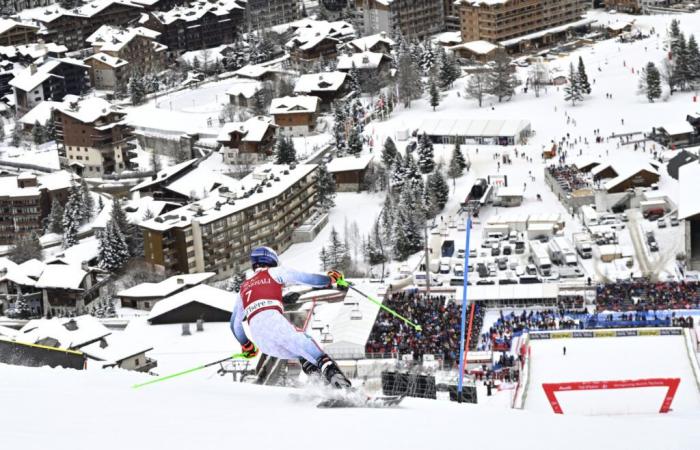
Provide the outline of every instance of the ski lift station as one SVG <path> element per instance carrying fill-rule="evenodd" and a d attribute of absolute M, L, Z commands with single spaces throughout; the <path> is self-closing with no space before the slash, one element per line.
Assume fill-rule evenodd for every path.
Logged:
<path fill-rule="evenodd" d="M 476 120 L 454 119 L 434 119 L 430 118 L 423 120 L 417 128 L 420 134 L 426 133 L 434 144 L 453 144 L 457 141 L 461 144 L 474 145 L 514 145 L 524 143 L 532 132 L 530 120 Z"/>

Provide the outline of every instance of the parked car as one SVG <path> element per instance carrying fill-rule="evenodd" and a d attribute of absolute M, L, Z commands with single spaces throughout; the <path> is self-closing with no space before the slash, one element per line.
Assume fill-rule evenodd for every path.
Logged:
<path fill-rule="evenodd" d="M 665 219 L 661 218 L 660 217 L 657 222 L 659 228 L 664 228 L 666 227 L 666 223 Z"/>
<path fill-rule="evenodd" d="M 677 217 L 674 216 L 670 218 L 670 224 L 673 228 L 674 227 L 679 225 L 679 221 Z"/>
<path fill-rule="evenodd" d="M 491 247 L 491 256 L 499 256 L 501 252 L 500 245 L 498 244 L 493 244 Z"/>
<path fill-rule="evenodd" d="M 527 275 L 537 275 L 537 269 L 535 265 L 533 264 L 528 264 L 525 269 Z"/>
<path fill-rule="evenodd" d="M 503 248 L 503 254 L 506 255 L 511 255 L 512 253 L 512 249 L 510 245 L 505 245 Z"/>
<path fill-rule="evenodd" d="M 495 281 L 491 279 L 481 279 L 476 282 L 477 285 L 494 285 L 495 283 Z"/>
<path fill-rule="evenodd" d="M 475 258 L 477 256 L 477 252 L 476 249 L 470 249 L 469 252 L 469 257 L 471 258 Z"/>
<path fill-rule="evenodd" d="M 506 270 L 508 269 L 507 258 L 503 257 L 497 259 L 497 266 L 499 270 Z"/>
<path fill-rule="evenodd" d="M 453 268 L 453 274 L 456 276 L 464 276 L 464 267 L 462 263 L 456 263 Z"/>

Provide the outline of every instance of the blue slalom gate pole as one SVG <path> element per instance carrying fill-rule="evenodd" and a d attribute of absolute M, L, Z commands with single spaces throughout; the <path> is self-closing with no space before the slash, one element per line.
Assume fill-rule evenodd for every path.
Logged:
<path fill-rule="evenodd" d="M 463 299 L 461 309 L 460 351 L 459 356 L 459 374 L 457 391 L 457 399 L 460 404 L 462 401 L 464 369 L 465 335 L 466 320 L 467 304 L 467 296 L 468 266 L 470 246 L 470 237 L 472 221 L 470 213 L 467 218 L 466 231 L 466 241 L 464 261 Z"/>

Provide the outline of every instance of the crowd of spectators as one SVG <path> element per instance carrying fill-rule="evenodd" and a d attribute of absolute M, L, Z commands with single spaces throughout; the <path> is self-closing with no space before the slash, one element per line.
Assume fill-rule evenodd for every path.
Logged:
<path fill-rule="evenodd" d="M 599 285 L 597 289 L 596 302 L 598 311 L 637 311 L 642 312 L 668 310 L 700 309 L 700 282 L 661 282 L 637 281 L 620 283 Z"/>
<path fill-rule="evenodd" d="M 460 333 L 461 305 L 442 296 L 431 296 L 430 298 L 418 293 L 401 291 L 384 300 L 384 305 L 395 310 L 396 312 L 422 327 L 422 331 L 418 332 L 401 320 L 383 310 L 380 310 L 366 345 L 366 353 L 395 354 L 412 354 L 415 360 L 421 360 L 423 355 L 430 354 L 448 364 L 453 364 L 458 361 Z M 478 335 L 483 323 L 482 308 L 476 307 L 473 328 Z M 477 340 L 474 336 L 469 347 L 476 348 Z"/>
<path fill-rule="evenodd" d="M 499 317 L 489 329 L 488 332 L 483 333 L 480 340 L 479 350 L 509 351 L 511 347 L 511 343 L 513 336 L 517 336 L 525 329 L 534 331 L 545 330 L 576 329 L 580 327 L 580 322 L 572 318 L 557 310 L 550 309 L 542 311 L 529 311 L 523 310 L 519 315 L 512 312 L 507 314 L 499 313 Z"/>
<path fill-rule="evenodd" d="M 564 191 L 569 193 L 583 188 L 589 188 L 591 185 L 585 175 L 573 166 L 557 165 L 551 165 L 546 168 L 547 172 L 553 177 Z"/>

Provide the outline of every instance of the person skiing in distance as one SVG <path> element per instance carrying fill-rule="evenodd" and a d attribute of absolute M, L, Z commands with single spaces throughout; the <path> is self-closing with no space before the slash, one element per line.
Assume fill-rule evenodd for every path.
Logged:
<path fill-rule="evenodd" d="M 336 364 L 319 346 L 311 337 L 291 324 L 284 315 L 282 289 L 286 286 L 303 284 L 318 288 L 331 287 L 347 288 L 348 285 L 341 272 L 331 271 L 326 275 L 302 272 L 279 266 L 279 259 L 275 251 L 268 247 L 256 247 L 251 253 L 250 258 L 254 273 L 241 284 L 239 292 L 236 296 L 230 324 L 234 336 L 241 345 L 243 353 L 250 359 L 258 354 L 258 348 L 246 334 L 243 325 L 243 319 L 248 321 L 251 336 L 264 354 L 283 359 L 299 359 L 303 372 L 310 376 L 321 375 L 331 385 L 336 388 L 350 388 L 351 383 Z"/>

